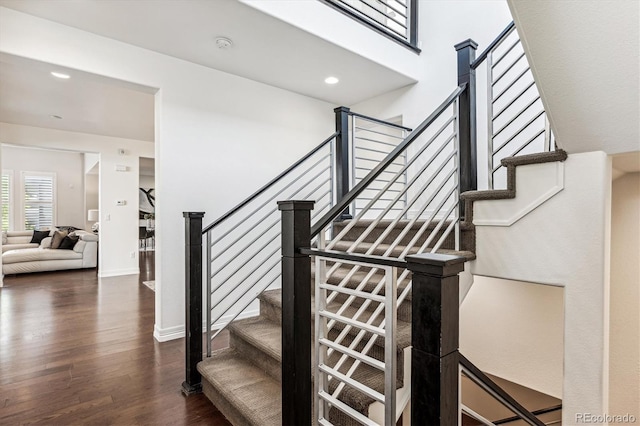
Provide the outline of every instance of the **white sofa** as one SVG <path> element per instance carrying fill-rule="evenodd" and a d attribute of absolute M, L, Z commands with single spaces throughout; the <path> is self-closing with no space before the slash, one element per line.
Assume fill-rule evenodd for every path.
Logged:
<path fill-rule="evenodd" d="M 79 230 L 74 232 L 79 238 L 73 249 L 50 249 L 52 236 L 43 239 L 40 244 L 30 243 L 34 231 L 8 231 L 3 235 L 2 256 L 2 273 L 6 275 L 36 272 L 88 268 L 94 268 L 97 264 L 97 252 L 98 236 L 90 232 Z"/>

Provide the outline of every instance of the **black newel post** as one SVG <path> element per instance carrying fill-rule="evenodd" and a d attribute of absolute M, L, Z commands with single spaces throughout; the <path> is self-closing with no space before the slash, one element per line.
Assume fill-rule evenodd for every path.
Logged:
<path fill-rule="evenodd" d="M 476 125 L 476 82 L 475 69 L 471 68 L 471 64 L 475 59 L 477 44 L 473 40 L 469 39 L 456 45 L 458 69 L 458 85 L 467 84 L 467 89 L 459 96 L 459 131 L 460 153 L 460 193 L 477 189 L 477 155 L 476 136 L 477 132 Z M 461 215 L 464 216 L 464 205 L 461 203 Z"/>
<path fill-rule="evenodd" d="M 184 212 L 185 224 L 185 310 L 186 320 L 185 329 L 186 351 L 186 375 L 185 380 L 182 384 L 182 392 L 187 395 L 200 392 L 202 388 L 201 376 L 196 367 L 198 362 L 202 361 L 203 348 L 202 341 L 202 253 L 202 219 L 205 212 Z"/>
<path fill-rule="evenodd" d="M 464 269 L 465 258 L 457 256 L 432 254 L 406 256 L 407 268 L 413 273 L 412 296 L 412 328 L 411 417 L 412 425 L 458 425 L 458 402 L 459 388 L 458 384 L 459 314 L 459 284 L 458 273 Z"/>
<path fill-rule="evenodd" d="M 278 206 L 282 213 L 282 425 L 293 426 L 310 425 L 312 416 L 311 353 L 312 338 L 311 333 L 311 289 L 309 283 L 311 272 L 310 256 L 299 254 L 299 248 L 310 247 L 311 211 L 314 205 L 314 201 L 279 201 Z"/>
<path fill-rule="evenodd" d="M 349 155 L 349 115 L 350 109 L 346 107 L 342 106 L 334 109 L 336 120 L 336 132 L 338 132 L 336 139 L 335 163 L 336 177 L 336 202 L 339 202 L 350 190 L 349 178 L 350 174 Z M 351 219 L 352 217 L 349 213 L 348 206 L 340 215 L 339 220 Z"/>

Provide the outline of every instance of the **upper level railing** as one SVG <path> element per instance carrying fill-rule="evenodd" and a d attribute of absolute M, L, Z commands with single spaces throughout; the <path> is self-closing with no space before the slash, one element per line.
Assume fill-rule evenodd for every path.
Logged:
<path fill-rule="evenodd" d="M 488 188 L 503 188 L 506 184 L 506 169 L 499 163 L 503 158 L 523 154 L 549 151 L 555 147 L 555 140 L 550 128 L 541 98 L 514 23 L 512 21 L 505 29 L 472 64 L 473 69 L 486 75 L 478 79 L 478 97 L 486 90 L 486 110 L 479 105 L 479 120 L 484 119 L 487 124 L 486 136 L 478 134 L 479 141 L 486 138 L 487 152 L 487 180 Z"/>
<path fill-rule="evenodd" d="M 417 46 L 417 14 L 418 0 L 319 0 L 331 7 L 364 24 L 383 35 L 407 47 L 416 52 L 420 51 Z"/>

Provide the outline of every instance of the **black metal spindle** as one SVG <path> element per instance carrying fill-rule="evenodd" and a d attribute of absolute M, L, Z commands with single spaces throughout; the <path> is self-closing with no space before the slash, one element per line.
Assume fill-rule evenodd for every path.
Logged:
<path fill-rule="evenodd" d="M 459 354 L 459 280 L 458 275 L 464 268 L 465 257 L 436 254 L 421 254 L 406 257 L 407 267 L 412 273 L 412 326 L 411 419 L 413 425 L 458 425 L 458 411 L 459 383 L 458 376 Z"/>
<path fill-rule="evenodd" d="M 185 380 L 182 384 L 182 392 L 187 395 L 200 392 L 202 389 L 201 376 L 197 369 L 198 362 L 202 361 L 203 348 L 202 341 L 202 276 L 202 222 L 205 212 L 184 212 L 185 224 L 185 311 L 186 375 Z"/>
<path fill-rule="evenodd" d="M 300 201 L 291 200 L 277 202 L 282 214 L 282 425 L 310 425 L 312 413 L 311 347 L 312 343 L 311 324 L 311 288 L 309 284 L 311 273 L 310 257 L 300 253 L 300 249 L 310 247 L 311 211 L 314 205 L 314 201 Z"/>

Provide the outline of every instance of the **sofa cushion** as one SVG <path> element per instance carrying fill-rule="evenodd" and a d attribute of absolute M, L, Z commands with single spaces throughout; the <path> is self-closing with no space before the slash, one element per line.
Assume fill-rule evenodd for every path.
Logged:
<path fill-rule="evenodd" d="M 7 244 L 7 235 L 6 231 L 2 231 L 2 245 Z"/>
<path fill-rule="evenodd" d="M 32 237 L 30 242 L 33 243 L 40 244 L 43 239 L 49 236 L 50 231 L 42 231 L 34 230 L 33 233 Z"/>
<path fill-rule="evenodd" d="M 78 241 L 79 237 L 75 235 L 67 235 L 62 241 L 58 248 L 59 249 L 61 249 L 72 250 Z"/>
<path fill-rule="evenodd" d="M 51 249 L 58 249 L 60 246 L 65 237 L 67 237 L 68 233 L 67 231 L 55 231 L 53 235 L 51 245 Z"/>
<path fill-rule="evenodd" d="M 78 253 L 72 250 L 52 250 L 37 248 L 14 250 L 3 253 L 2 258 L 2 263 L 7 264 L 38 261 L 61 260 L 65 260 L 82 259 L 82 253 Z"/>
<path fill-rule="evenodd" d="M 26 242 L 28 243 L 18 244 L 13 244 L 3 245 L 2 248 L 2 253 L 19 249 L 36 248 L 38 247 L 38 244 L 32 243 L 30 243 Z"/>

